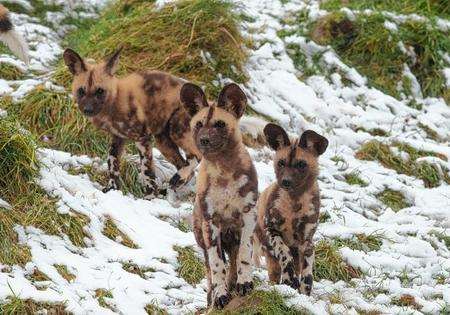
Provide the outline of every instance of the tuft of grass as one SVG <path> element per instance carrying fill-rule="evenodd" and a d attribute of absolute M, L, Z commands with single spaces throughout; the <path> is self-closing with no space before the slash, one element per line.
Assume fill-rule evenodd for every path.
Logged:
<path fill-rule="evenodd" d="M 344 177 L 346 181 L 349 185 L 360 185 L 358 186 L 364 187 L 368 186 L 367 182 L 360 178 L 360 172 L 358 171 L 353 171 L 350 173 L 348 173 L 344 175 Z"/>
<path fill-rule="evenodd" d="M 140 71 L 144 69 L 156 69 L 169 72 L 205 86 L 209 94 L 215 96 L 219 91 L 219 87 L 212 84 L 219 74 L 229 78 L 238 83 L 244 83 L 247 79 L 243 71 L 243 65 L 246 59 L 246 55 L 242 48 L 246 40 L 242 36 L 239 31 L 240 16 L 235 12 L 232 4 L 228 1 L 214 0 L 182 0 L 167 4 L 158 9 L 153 1 L 135 1 L 119 0 L 108 8 L 101 17 L 92 27 L 75 32 L 69 36 L 68 45 L 83 55 L 95 59 L 103 58 L 114 51 L 119 47 L 123 47 L 120 73 L 128 73 L 132 71 Z M 61 84 L 67 87 L 71 77 L 63 64 L 61 64 L 54 78 Z"/>
<path fill-rule="evenodd" d="M 87 120 L 79 111 L 76 105 L 71 98 L 66 92 L 51 91 L 39 86 L 28 94 L 23 100 L 17 103 L 11 102 L 4 104 L 4 108 L 11 114 L 15 115 L 20 120 L 24 127 L 35 135 L 40 139 L 42 144 L 49 147 L 78 154 L 85 154 L 97 156 L 105 155 L 108 151 L 109 144 L 106 136 L 91 124 Z"/>
<path fill-rule="evenodd" d="M 315 261 L 313 275 L 315 280 L 317 281 L 321 279 L 327 279 L 334 282 L 341 280 L 348 282 L 353 278 L 358 278 L 362 275 L 360 271 L 347 264 L 343 259 L 339 252 L 340 243 L 321 240 L 315 246 Z"/>
<path fill-rule="evenodd" d="M 396 212 L 404 208 L 410 207 L 411 205 L 412 204 L 408 203 L 405 197 L 401 192 L 393 190 L 387 188 L 375 196 L 387 206 L 391 208 L 394 212 Z"/>
<path fill-rule="evenodd" d="M 356 20 L 349 19 L 344 12 L 337 10 L 332 11 L 309 26 L 311 39 L 323 45 L 331 45 L 343 62 L 355 68 L 369 79 L 369 83 L 375 87 L 399 99 L 401 95 L 397 88 L 399 82 L 403 82 L 402 92 L 407 96 L 412 94 L 409 79 L 404 76 L 404 67 L 406 63 L 417 79 L 425 96 L 442 97 L 448 102 L 448 94 L 442 70 L 449 65 L 439 51 L 450 51 L 450 41 L 447 34 L 436 26 L 434 21 L 430 24 L 426 22 L 408 20 L 398 25 L 398 31 L 393 32 L 384 26 L 386 18 L 382 13 L 376 12 L 369 15 L 361 13 L 356 15 Z M 416 56 L 414 60 L 401 50 L 399 45 L 400 41 L 414 52 Z"/>
<path fill-rule="evenodd" d="M 139 247 L 124 233 L 119 229 L 112 218 L 108 217 L 107 216 L 106 222 L 105 220 L 104 227 L 102 233 L 110 239 L 130 248 L 134 248 L 135 249 Z"/>
<path fill-rule="evenodd" d="M 434 156 L 446 160 L 446 157 L 440 154 L 428 151 L 418 150 L 404 143 L 394 143 L 393 146 L 397 148 L 400 152 L 408 153 L 409 157 L 406 161 L 401 157 L 393 153 L 388 145 L 380 142 L 375 139 L 364 144 L 356 154 L 356 158 L 363 160 L 378 161 L 385 167 L 393 169 L 399 173 L 419 178 L 423 180 L 425 187 L 430 188 L 439 186 L 441 182 L 439 171 L 432 165 L 425 162 L 417 164 L 416 159 L 427 156 Z M 444 176 L 443 180 L 450 185 L 450 178 L 447 174 L 447 170 L 443 169 Z"/>
<path fill-rule="evenodd" d="M 5 80 L 20 80 L 24 78 L 24 74 L 20 69 L 13 65 L 9 63 L 1 62 L 0 65 L 0 77 Z"/>
<path fill-rule="evenodd" d="M 108 304 L 106 299 L 112 299 L 113 297 L 113 295 L 111 291 L 110 290 L 102 289 L 96 289 L 95 292 L 95 296 L 97 299 L 100 306 L 106 308 L 110 308 L 109 304 Z"/>
<path fill-rule="evenodd" d="M 426 133 L 427 137 L 437 142 L 440 142 L 441 140 L 441 139 L 438 133 L 434 130 L 428 126 L 419 122 L 418 125 L 422 130 Z"/>
<path fill-rule="evenodd" d="M 23 300 L 16 296 L 11 296 L 6 299 L 5 304 L 0 304 L 0 314 L 10 315 L 15 314 L 54 314 L 56 315 L 71 314 L 65 310 L 65 305 L 61 303 L 47 303 L 37 302 L 31 299 Z"/>
<path fill-rule="evenodd" d="M 433 232 L 429 233 L 437 237 L 438 240 L 444 243 L 446 247 L 450 250 L 450 235 L 447 235 L 442 232 L 435 231 L 431 231 Z"/>
<path fill-rule="evenodd" d="M 54 266 L 60 275 L 69 282 L 72 282 L 75 278 L 76 280 L 76 276 L 68 271 L 67 266 L 63 265 L 54 265 Z"/>
<path fill-rule="evenodd" d="M 195 251 L 192 247 L 185 247 L 175 246 L 174 249 L 178 254 L 177 259 L 179 265 L 177 269 L 178 275 L 182 278 L 188 283 L 192 285 L 198 284 L 205 277 L 206 271 L 204 264 L 200 259 Z"/>
<path fill-rule="evenodd" d="M 167 311 L 154 304 L 148 304 L 145 306 L 145 310 L 147 314 L 152 315 L 166 315 L 168 314 Z"/>
<path fill-rule="evenodd" d="M 414 296 L 408 294 L 404 294 L 399 297 L 393 298 L 391 299 L 391 303 L 398 306 L 403 307 L 411 307 L 415 309 L 421 309 L 422 307 L 421 305 L 417 303 L 414 297 Z"/>
<path fill-rule="evenodd" d="M 156 270 L 152 268 L 144 267 L 144 268 L 137 265 L 129 262 L 126 262 L 122 264 L 122 268 L 128 272 L 139 275 L 141 278 L 146 279 L 145 273 L 150 272 L 155 272 Z"/>
<path fill-rule="evenodd" d="M 255 290 L 247 296 L 233 299 L 225 308 L 224 310 L 212 310 L 209 314 L 216 315 L 226 315 L 239 314 L 246 315 L 269 314 L 274 314 L 297 315 L 308 314 L 307 312 L 299 310 L 293 307 L 288 307 L 285 303 L 283 296 L 275 290 L 266 291 L 260 290 Z"/>
<path fill-rule="evenodd" d="M 415 14 L 432 17 L 436 16 L 440 16 L 447 19 L 450 18 L 450 4 L 445 0 L 402 0 L 401 2 L 394 0 L 365 0 L 367 1 L 349 0 L 345 1 L 341 0 L 326 0 L 326 1 L 321 2 L 320 8 L 326 10 L 337 10 L 343 7 L 356 10 L 362 10 L 369 9 L 379 11 L 391 11 L 403 14 Z"/>
<path fill-rule="evenodd" d="M 360 131 L 366 132 L 372 135 L 373 136 L 378 136 L 385 137 L 389 136 L 389 133 L 384 130 L 379 128 L 375 128 L 371 129 L 368 130 L 362 127 L 358 127 L 356 130 L 357 132 Z"/>
<path fill-rule="evenodd" d="M 319 223 L 323 223 L 328 222 L 331 218 L 330 214 L 327 212 L 321 212 L 319 216 Z"/>
<path fill-rule="evenodd" d="M 354 250 L 358 250 L 366 252 L 373 251 L 377 251 L 381 248 L 382 242 L 382 236 L 378 234 L 373 233 L 368 235 L 364 234 L 357 234 L 353 237 L 348 239 L 335 239 L 334 242 L 338 247 L 342 247 L 346 246 Z"/>

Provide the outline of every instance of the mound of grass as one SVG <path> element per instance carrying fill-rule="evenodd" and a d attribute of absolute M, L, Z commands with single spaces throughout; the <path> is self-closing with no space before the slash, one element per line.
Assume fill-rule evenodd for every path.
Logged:
<path fill-rule="evenodd" d="M 110 308 L 110 306 L 108 304 L 106 299 L 110 299 L 113 298 L 112 292 L 110 290 L 102 289 L 96 289 L 95 292 L 95 296 L 97 299 L 100 306 L 106 308 Z"/>
<path fill-rule="evenodd" d="M 112 218 L 108 217 L 104 223 L 104 227 L 102 233 L 109 238 L 114 241 L 121 243 L 121 244 L 130 248 L 138 248 L 138 246 L 124 233 L 120 230 L 114 222 Z"/>
<path fill-rule="evenodd" d="M 345 63 L 355 68 L 369 79 L 369 83 L 375 87 L 399 99 L 401 96 L 398 90 L 398 82 L 403 82 L 402 92 L 407 96 L 412 94 L 411 83 L 408 78 L 403 75 L 404 69 L 404 64 L 407 64 L 417 79 L 425 96 L 442 97 L 449 103 L 450 97 L 442 70 L 449 65 L 440 52 L 450 51 L 450 41 L 448 35 L 437 27 L 434 22 L 430 25 L 426 22 L 408 20 L 398 25 L 398 31 L 393 32 L 384 26 L 386 18 L 382 13 L 362 14 L 357 14 L 354 21 L 348 18 L 345 13 L 335 10 L 308 26 L 310 30 L 309 34 L 313 40 L 323 45 L 331 45 Z M 407 49 L 412 49 L 416 56 L 414 60 L 399 47 L 401 41 Z"/>
<path fill-rule="evenodd" d="M 368 186 L 367 182 L 364 181 L 360 176 L 360 172 L 358 171 L 353 171 L 350 173 L 348 173 L 344 175 L 344 177 L 346 181 L 349 185 L 358 185 L 362 187 L 364 187 Z"/>
<path fill-rule="evenodd" d="M 21 122 L 25 128 L 37 136 L 43 144 L 49 147 L 78 154 L 84 154 L 100 156 L 105 155 L 108 150 L 108 137 L 93 126 L 87 120 L 79 111 L 75 104 L 67 93 L 47 90 L 42 87 L 38 87 L 32 91 L 19 103 L 5 102 L 2 105 L 8 112 L 16 116 Z"/>
<path fill-rule="evenodd" d="M 376 196 L 379 200 L 383 202 L 386 206 L 390 207 L 394 212 L 396 212 L 404 208 L 406 208 L 411 206 L 411 204 L 409 204 L 404 196 L 401 192 L 389 189 L 386 188 Z"/>
<path fill-rule="evenodd" d="M 67 268 L 67 266 L 63 265 L 54 265 L 54 266 L 60 275 L 69 282 L 72 282 L 75 278 L 76 280 L 76 276 L 69 272 Z"/>
<path fill-rule="evenodd" d="M 145 273 L 150 272 L 155 272 L 156 270 L 152 268 L 144 267 L 144 268 L 137 265 L 129 262 L 126 262 L 122 264 L 122 268 L 128 272 L 136 274 L 140 276 L 141 278 L 146 279 Z"/>
<path fill-rule="evenodd" d="M 20 69 L 13 65 L 9 63 L 5 63 L 3 62 L 1 63 L 0 64 L 0 76 L 2 79 L 9 80 L 19 80 L 24 78 L 24 74 L 23 73 Z"/>
<path fill-rule="evenodd" d="M 378 161 L 385 167 L 393 169 L 399 173 L 419 178 L 423 180 L 425 187 L 431 188 L 439 186 L 441 183 L 441 177 L 436 167 L 426 162 L 418 163 L 416 161 L 419 157 L 434 156 L 446 160 L 446 157 L 440 154 L 428 151 L 418 150 L 409 145 L 402 143 L 393 143 L 393 147 L 397 148 L 401 152 L 407 153 L 409 157 L 406 161 L 401 157 L 393 153 L 389 146 L 378 141 L 372 140 L 364 144 L 356 154 L 356 158 L 363 160 Z M 444 174 L 443 179 L 446 183 L 450 184 L 450 176 L 448 176 L 446 168 L 442 170 Z"/>
<path fill-rule="evenodd" d="M 149 304 L 145 306 L 145 310 L 147 314 L 152 315 L 165 315 L 169 314 L 165 310 L 158 306 L 153 304 Z"/>
<path fill-rule="evenodd" d="M 341 280 L 348 282 L 353 278 L 358 278 L 362 275 L 360 271 L 347 264 L 343 259 L 339 252 L 339 248 L 344 246 L 338 242 L 333 242 L 322 240 L 315 245 L 315 260 L 313 274 L 315 282 L 321 279 L 327 279 L 334 282 Z"/>
<path fill-rule="evenodd" d="M 241 314 L 246 315 L 269 314 L 274 314 L 297 315 L 307 314 L 307 312 L 299 310 L 293 307 L 289 307 L 285 304 L 283 296 L 275 290 L 267 291 L 255 290 L 247 296 L 243 297 L 237 297 L 230 302 L 225 308 L 224 310 L 213 310 L 208 314 L 219 315 L 224 315 Z"/>
<path fill-rule="evenodd" d="M 450 18 L 450 3 L 445 0 L 404 0 L 400 1 L 392 0 L 367 0 L 363 1 L 353 0 L 327 0 L 322 2 L 321 3 L 321 9 L 328 10 L 337 10 L 343 7 L 358 10 L 362 10 L 369 9 L 379 11 L 391 11 L 403 14 L 415 14 L 432 17 L 439 16 L 448 19 Z"/>
<path fill-rule="evenodd" d="M 219 92 L 219 88 L 213 85 L 213 81 L 217 79 L 218 74 L 231 78 L 235 82 L 241 83 L 245 81 L 246 77 L 242 69 L 246 56 L 242 49 L 244 39 L 239 32 L 239 17 L 233 10 L 232 4 L 226 1 L 214 0 L 183 0 L 170 3 L 158 10 L 153 1 L 135 1 L 119 0 L 106 10 L 98 21 L 88 29 L 82 29 L 69 36 L 68 45 L 79 52 L 83 56 L 99 60 L 112 53 L 119 47 L 123 47 L 120 73 L 126 73 L 148 69 L 157 69 L 175 74 L 205 86 L 210 95 L 215 95 Z M 61 64 L 54 78 L 60 83 L 68 87 L 71 80 L 65 67 Z"/>
<path fill-rule="evenodd" d="M 16 314 L 58 314 L 56 315 L 71 314 L 65 310 L 65 305 L 57 303 L 49 303 L 37 302 L 31 299 L 23 300 L 16 296 L 12 296 L 7 299 L 6 304 L 0 304 L 0 313 L 9 315 Z"/>
<path fill-rule="evenodd" d="M 178 274 L 182 278 L 188 283 L 192 285 L 198 284 L 205 277 L 206 271 L 204 263 L 200 259 L 195 251 L 192 247 L 183 247 L 175 246 L 174 249 L 178 254 L 177 260 L 179 265 L 177 269 Z"/>
<path fill-rule="evenodd" d="M 358 250 L 366 252 L 373 251 L 378 251 L 381 247 L 382 243 L 382 239 L 381 235 L 375 234 L 368 234 L 370 235 L 362 234 L 356 234 L 354 237 L 346 239 L 337 239 L 333 240 L 338 247 L 342 247 L 346 246 L 354 250 Z"/>

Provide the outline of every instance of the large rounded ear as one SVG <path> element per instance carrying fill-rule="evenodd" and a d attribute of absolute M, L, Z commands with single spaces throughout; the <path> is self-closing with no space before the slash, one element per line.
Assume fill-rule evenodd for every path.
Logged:
<path fill-rule="evenodd" d="M 199 111 L 203 108 L 209 106 L 206 96 L 203 91 L 200 87 L 194 84 L 190 83 L 185 83 L 182 87 L 180 93 L 180 99 L 182 103 L 190 115 L 193 116 Z"/>
<path fill-rule="evenodd" d="M 328 140 L 324 137 L 316 133 L 315 131 L 311 130 L 306 130 L 302 135 L 299 142 L 299 146 L 305 149 L 309 149 L 312 150 L 318 155 L 320 155 L 324 153 L 327 148 L 328 144 Z"/>
<path fill-rule="evenodd" d="M 77 75 L 85 71 L 86 71 L 86 66 L 83 60 L 78 53 L 77 53 L 73 50 L 68 48 L 64 51 L 63 56 L 64 61 L 69 70 L 73 75 Z"/>
<path fill-rule="evenodd" d="M 217 106 L 223 108 L 227 111 L 231 113 L 237 118 L 239 119 L 244 113 L 247 102 L 247 98 L 245 94 L 237 84 L 232 83 L 225 86 L 220 93 L 218 99 Z"/>
<path fill-rule="evenodd" d="M 290 142 L 289 138 L 287 134 L 283 128 L 275 124 L 271 123 L 270 123 L 265 126 L 264 131 L 265 136 L 268 143 L 271 148 L 276 151 L 277 150 L 281 149 L 282 147 L 289 146 Z"/>
<path fill-rule="evenodd" d="M 111 55 L 105 60 L 105 64 L 104 69 L 107 74 L 111 76 L 114 75 L 118 67 L 119 60 L 120 54 L 123 48 L 119 48 L 118 50 Z"/>

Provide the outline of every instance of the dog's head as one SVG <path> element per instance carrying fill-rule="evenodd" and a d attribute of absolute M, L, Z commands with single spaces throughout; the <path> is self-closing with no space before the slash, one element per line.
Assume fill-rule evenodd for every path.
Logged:
<path fill-rule="evenodd" d="M 193 118 L 191 120 L 191 128 L 195 143 L 202 155 L 208 158 L 213 158 L 218 156 L 222 156 L 231 150 L 234 146 L 242 141 L 239 129 L 238 122 L 240 118 L 243 114 L 246 106 L 247 100 L 246 96 L 237 84 L 232 83 L 225 86 L 220 93 L 216 104 L 210 104 L 201 88 L 191 83 L 185 83 L 180 92 L 180 98 L 182 103 Z"/>
<path fill-rule="evenodd" d="M 283 128 L 275 124 L 269 123 L 264 129 L 264 133 L 268 143 L 271 148 L 276 151 L 274 162 L 274 166 L 278 185 L 283 189 L 294 192 L 305 187 L 305 185 L 318 176 L 318 157 L 325 152 L 328 145 L 328 140 L 324 137 L 311 130 L 305 131 L 298 140 L 291 141 Z"/>
<path fill-rule="evenodd" d="M 81 112 L 88 117 L 92 117 L 100 113 L 106 107 L 108 103 L 115 99 L 117 92 L 117 80 L 114 75 L 117 68 L 121 49 L 117 51 L 104 61 L 99 63 L 91 63 L 81 58 L 79 54 L 70 49 L 65 49 L 63 56 L 64 61 L 69 70 L 74 76 L 72 86 L 72 92 Z"/>

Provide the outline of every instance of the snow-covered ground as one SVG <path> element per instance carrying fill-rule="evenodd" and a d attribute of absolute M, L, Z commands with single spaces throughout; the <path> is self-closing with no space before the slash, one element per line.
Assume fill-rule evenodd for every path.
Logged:
<path fill-rule="evenodd" d="M 317 239 L 348 238 L 358 234 L 382 236 L 381 250 L 365 252 L 344 247 L 339 251 L 349 265 L 362 269 L 364 276 L 347 283 L 324 280 L 315 283 L 311 297 L 302 296 L 285 286 L 275 286 L 286 298 L 286 303 L 316 314 L 355 314 L 359 311 L 378 311 L 383 314 L 438 314 L 450 301 L 450 251 L 434 233 L 450 234 L 450 187 L 445 182 L 435 188 L 425 188 L 421 180 L 397 173 L 375 162 L 357 160 L 354 155 L 364 142 L 373 139 L 404 142 L 416 148 L 435 152 L 447 157 L 447 161 L 438 158 L 434 162 L 450 170 L 450 108 L 442 99 L 422 98 L 419 88 L 415 92 L 416 102 L 424 105 L 421 111 L 407 106 L 407 101 L 400 101 L 368 86 L 366 78 L 343 63 L 331 49 L 317 45 L 296 34 L 282 39 L 276 33 L 283 28 L 282 18 L 303 9 L 317 18 L 323 14 L 315 1 L 290 1 L 285 5 L 277 0 L 249 0 L 241 3 L 239 9 L 254 18 L 242 25 L 243 32 L 252 35 L 258 48 L 250 52 L 247 68 L 250 80 L 245 88 L 253 108 L 277 121 L 295 135 L 306 129 L 313 129 L 330 139 L 329 149 L 321 158 L 320 186 L 322 195 L 323 212 L 329 214 L 330 220 L 319 225 Z M 60 213 L 74 211 L 88 216 L 86 247 L 75 247 L 67 237 L 52 236 L 32 227 L 16 226 L 20 242 L 31 248 L 32 260 L 24 269 L 17 266 L 0 272 L 0 303 L 13 294 L 21 298 L 45 302 L 65 302 L 68 310 L 76 314 L 95 313 L 145 314 L 144 305 L 155 304 L 172 313 L 188 313 L 206 305 L 205 280 L 194 288 L 176 275 L 177 261 L 173 245 L 187 246 L 195 245 L 193 234 L 183 232 L 158 217 L 162 215 L 177 219 L 189 217 L 193 205 L 184 202 L 178 209 L 161 199 L 146 201 L 114 191 L 104 194 L 96 183 L 91 182 L 86 175 L 71 175 L 68 168 L 77 168 L 94 163 L 91 159 L 42 148 L 38 153 L 42 162 L 39 183 L 51 196 L 57 197 Z M 38 84 L 47 84 L 52 63 L 63 52 L 60 43 L 66 30 L 63 26 L 55 30 L 26 15 L 12 13 L 13 20 L 30 44 L 31 52 L 30 69 L 45 73 L 26 80 L 13 82 L 0 79 L 0 95 L 8 94 L 19 99 Z M 318 75 L 309 77 L 305 82 L 298 79 L 300 69 L 296 69 L 286 49 L 286 44 L 296 44 L 309 56 L 322 50 L 324 65 L 336 71 L 328 77 Z M 270 150 L 251 150 L 259 175 L 260 191 L 274 179 Z M 49 21 L 61 21 L 65 14 L 71 14 L 70 6 L 78 6 L 77 14 L 91 16 L 105 1 L 96 0 L 58 1 L 66 7 L 64 13 L 48 16 Z M 383 205 L 375 196 L 385 188 L 401 191 L 412 205 L 397 212 Z M 101 231 L 108 216 L 139 248 L 129 248 L 104 236 Z M 37 287 L 25 277 L 37 269 L 46 274 L 50 280 Z M 152 271 L 145 274 L 145 279 L 122 269 L 122 263 L 132 263 Z M 369 185 L 365 187 L 346 184 L 344 175 L 356 171 Z M 413 296 L 419 308 L 396 306 L 392 301 L 406 294 Z M 111 292 L 113 298 L 104 298 L 111 309 L 101 307 L 95 295 L 97 288 Z M 390 133 L 390 137 L 376 137 L 364 132 L 354 132 L 359 126 L 367 130 L 378 128 Z M 418 128 L 419 122 L 435 130 L 443 142 L 428 139 L 424 131 Z M 53 265 L 65 265 L 76 278 L 69 282 L 58 273 Z M 13 57 L 2 55 L 0 62 L 11 62 L 25 69 L 24 64 Z M 394 16 L 386 27 L 395 30 L 395 20 L 405 16 Z M 334 305 L 330 303 L 330 296 L 340 296 Z M 343 77 L 352 82 L 350 86 L 343 84 Z M 413 76 L 405 64 L 405 74 Z M 444 27 L 449 21 L 440 21 Z M 265 275 L 260 269 L 256 274 Z"/>

